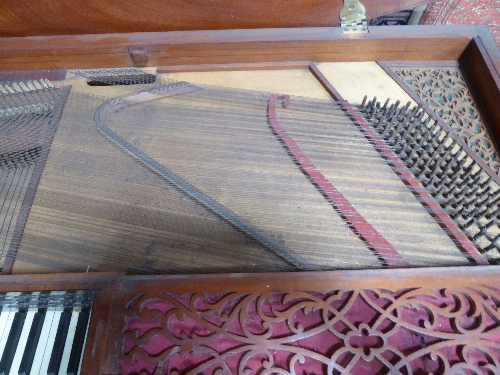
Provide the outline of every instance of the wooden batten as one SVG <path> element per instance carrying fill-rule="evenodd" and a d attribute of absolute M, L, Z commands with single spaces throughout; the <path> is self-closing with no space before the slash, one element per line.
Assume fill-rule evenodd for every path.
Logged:
<path fill-rule="evenodd" d="M 24 38 L 0 38 L 0 71 L 19 70 L 56 69 L 138 66 L 174 66 L 206 64 L 269 63 L 285 61 L 313 61 L 320 62 L 398 60 L 456 60 L 461 56 L 471 39 L 485 32 L 481 27 L 470 25 L 466 26 L 430 26 L 372 27 L 367 35 L 344 35 L 339 28 L 312 28 L 200 31 L 177 32 L 52 36 L 43 36 Z M 147 51 L 147 61 L 135 62 L 130 50 L 135 46 L 139 46 Z"/>

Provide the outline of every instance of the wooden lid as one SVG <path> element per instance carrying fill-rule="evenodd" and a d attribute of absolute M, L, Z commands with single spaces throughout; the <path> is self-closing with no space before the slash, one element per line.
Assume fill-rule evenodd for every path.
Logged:
<path fill-rule="evenodd" d="M 44 35 L 95 34 L 133 32 L 196 30 L 267 28 L 313 27 L 334 26 L 339 24 L 339 12 L 343 4 L 343 0 L 193 0 L 147 0 L 88 0 L 84 1 L 68 0 L 18 0 L 11 2 L 1 2 L 0 7 L 0 37 Z M 366 10 L 367 18 L 370 19 L 404 9 L 409 9 L 430 2 L 430 0 L 363 0 Z"/>

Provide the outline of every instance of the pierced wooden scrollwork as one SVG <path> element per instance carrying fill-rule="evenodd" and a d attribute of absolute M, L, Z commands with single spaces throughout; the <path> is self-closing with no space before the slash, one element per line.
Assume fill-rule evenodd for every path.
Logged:
<path fill-rule="evenodd" d="M 216 295 L 202 292 L 179 295 L 168 293 L 140 294 L 129 302 L 123 330 L 121 375 L 143 374 L 359 374 L 496 374 L 500 365 L 500 289 L 477 286 L 473 288 L 453 288 L 433 289 L 418 287 L 398 290 L 372 289 L 334 290 L 327 293 L 308 291 L 285 293 L 244 294 L 231 292 Z"/>
<path fill-rule="evenodd" d="M 458 67 L 439 68 L 435 67 L 419 68 L 407 68 L 393 67 L 394 72 L 447 124 L 493 169 L 498 173 L 500 172 L 500 158 L 495 150 L 493 143 L 463 76 Z"/>

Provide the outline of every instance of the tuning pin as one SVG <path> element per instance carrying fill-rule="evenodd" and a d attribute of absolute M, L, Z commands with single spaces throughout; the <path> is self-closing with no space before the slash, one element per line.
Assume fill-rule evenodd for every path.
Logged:
<path fill-rule="evenodd" d="M 363 111 L 365 108 L 365 104 L 367 100 L 367 96 L 365 95 L 362 102 L 360 106 L 360 110 Z"/>
<path fill-rule="evenodd" d="M 385 102 L 381 109 L 384 110 L 386 109 L 390 100 L 390 98 L 388 98 Z"/>
<path fill-rule="evenodd" d="M 21 89 L 23 92 L 27 92 L 31 91 L 25 84 L 25 83 L 21 81 L 20 83 L 19 81 L 19 85 Z"/>
<path fill-rule="evenodd" d="M 47 79 L 42 79 L 42 80 L 45 84 L 47 88 L 50 88 L 51 89 L 56 87 Z"/>
<path fill-rule="evenodd" d="M 36 80 L 34 80 L 33 83 L 34 87 L 38 90 L 42 90 L 44 88 L 41 83 Z"/>
<path fill-rule="evenodd" d="M 14 94 L 17 92 L 8 84 L 7 84 L 4 86 L 5 88 L 9 93 L 10 94 Z"/>

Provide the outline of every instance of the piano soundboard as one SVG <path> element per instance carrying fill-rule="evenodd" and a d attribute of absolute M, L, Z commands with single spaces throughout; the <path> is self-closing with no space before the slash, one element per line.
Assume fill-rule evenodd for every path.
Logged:
<path fill-rule="evenodd" d="M 154 68 L 86 69 L 53 73 L 52 81 L 45 78 L 1 84 L 0 91 L 0 180 L 3 202 L 0 211 L 0 261 L 4 262 L 3 273 L 100 271 L 119 270 L 134 274 L 169 273 L 245 272 L 481 264 L 495 263 L 500 257 L 498 215 L 499 177 L 462 141 L 436 120 L 436 116 L 410 102 L 405 106 L 373 104 L 366 118 L 355 111 L 363 96 L 377 90 L 405 101 L 408 96 L 394 82 L 375 62 L 359 65 L 375 78 L 363 80 L 365 92 L 348 90 L 354 77 L 343 64 L 310 64 L 308 69 L 164 74 Z M 383 116 L 409 116 L 393 130 L 384 125 L 379 135 L 371 122 L 382 121 L 378 109 L 391 111 Z M 402 151 L 393 144 L 401 139 L 408 143 Z M 339 96 L 336 86 L 349 100 Z M 411 151 L 406 160 L 397 159 Z"/>

